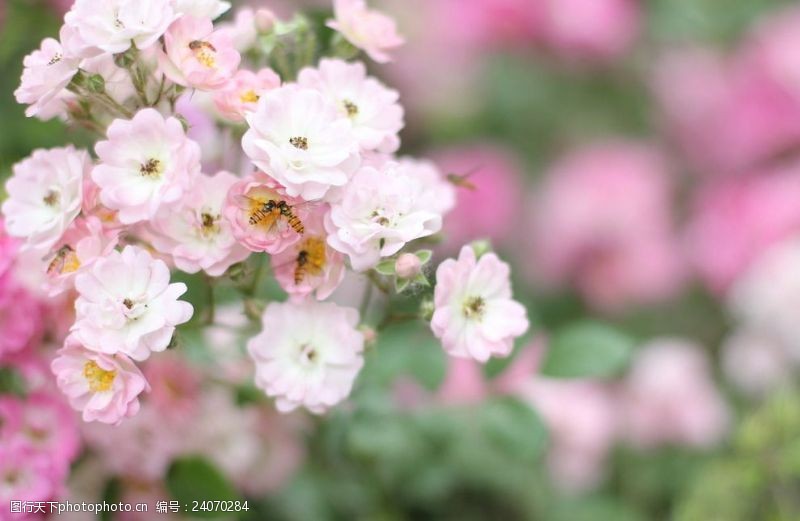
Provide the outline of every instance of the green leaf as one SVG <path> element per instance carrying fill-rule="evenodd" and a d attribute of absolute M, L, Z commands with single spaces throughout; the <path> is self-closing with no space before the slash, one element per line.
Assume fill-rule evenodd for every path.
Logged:
<path fill-rule="evenodd" d="M 169 469 L 166 482 L 167 488 L 174 499 L 178 500 L 183 508 L 191 508 L 194 501 L 235 501 L 241 499 L 237 491 L 224 475 L 212 464 L 202 457 L 196 456 L 189 456 L 175 461 Z M 231 515 L 227 512 L 204 511 L 206 512 L 193 512 L 194 516 L 202 518 L 224 517 Z"/>
<path fill-rule="evenodd" d="M 425 264 L 431 259 L 432 255 L 432 250 L 420 250 L 415 253 L 415 254 L 418 258 L 423 266 Z"/>
<path fill-rule="evenodd" d="M 402 292 L 408 287 L 410 283 L 410 279 L 405 279 L 397 278 L 395 281 L 395 289 L 397 293 L 401 293 Z"/>
<path fill-rule="evenodd" d="M 599 377 L 611 377 L 622 371 L 627 365 L 634 347 L 634 340 L 613 327 L 599 322 L 583 321 L 568 326 L 556 333 L 551 342 L 542 367 L 542 373 L 548 376 L 570 378 Z"/>
<path fill-rule="evenodd" d="M 530 462 L 538 459 L 545 447 L 547 436 L 547 431 L 542 421 L 532 408 L 518 399 L 511 397 L 499 397 L 488 401 L 480 411 L 480 417 L 483 431 L 490 442 L 494 442 L 498 448 L 516 460 Z"/>
<path fill-rule="evenodd" d="M 374 269 L 379 273 L 383 275 L 391 276 L 395 275 L 395 266 L 396 262 L 395 259 L 388 259 L 380 262 Z"/>

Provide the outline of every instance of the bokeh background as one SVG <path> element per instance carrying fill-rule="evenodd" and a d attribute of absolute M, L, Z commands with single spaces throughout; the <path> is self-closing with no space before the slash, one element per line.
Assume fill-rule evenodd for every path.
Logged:
<path fill-rule="evenodd" d="M 459 205 L 446 222 L 447 237 L 437 250 L 441 259 L 469 240 L 486 239 L 514 266 L 516 297 L 528 306 L 533 327 L 512 358 L 483 366 L 446 358 L 424 325 L 400 324 L 381 331 L 349 403 L 324 417 L 280 416 L 250 387 L 208 386 L 209 381 L 247 369 L 225 357 L 244 339 L 230 331 L 245 320 L 238 309 L 220 309 L 217 327 L 192 340 L 206 347 L 186 356 L 166 356 L 145 371 L 154 386 L 152 404 L 119 428 L 77 425 L 74 419 L 62 419 L 60 440 L 80 433 L 82 452 L 64 489 L 64 498 L 136 501 L 247 498 L 251 507 L 240 519 L 312 520 L 507 519 L 561 521 L 682 520 L 800 520 L 800 393 L 796 387 L 800 355 L 800 4 L 775 0 L 376 0 L 370 3 L 394 15 L 408 41 L 393 63 L 372 71 L 401 92 L 407 115 L 403 152 L 430 157 L 459 183 Z M 0 18 L 0 178 L 33 149 L 71 142 L 85 146 L 88 137 L 58 121 L 27 120 L 13 98 L 23 58 L 43 37 L 55 35 L 70 1 L 2 0 Z M 297 5 L 326 10 L 325 2 L 274 2 L 253 3 L 288 16 Z M 118 515 L 117 519 L 181 518 L 151 515 Z M 14 388 L 6 371 L 2 391 Z"/>

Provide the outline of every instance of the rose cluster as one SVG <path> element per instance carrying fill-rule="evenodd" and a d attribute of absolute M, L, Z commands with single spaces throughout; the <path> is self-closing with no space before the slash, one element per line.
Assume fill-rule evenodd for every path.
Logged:
<path fill-rule="evenodd" d="M 77 0 L 66 15 L 58 39 L 48 38 L 27 58 L 16 100 L 28 106 L 27 115 L 45 119 L 57 117 L 95 133 L 94 153 L 69 147 L 38 150 L 14 167 L 2 208 L 8 235 L 20 238 L 49 295 L 74 300 L 75 319 L 52 366 L 59 387 L 85 420 L 116 424 L 140 411 L 140 396 L 151 387 L 137 364 L 174 345 L 178 328 L 193 319 L 194 309 L 183 297 L 188 286 L 171 280 L 171 270 L 202 274 L 210 286 L 223 277 L 230 279 L 255 257 L 269 254 L 274 277 L 290 298 L 283 302 L 258 303 L 258 295 L 241 295 L 257 308 L 264 330 L 248 342 L 248 351 L 255 364 L 255 381 L 283 412 L 300 407 L 321 413 L 347 397 L 364 362 L 365 326 L 357 310 L 327 301 L 350 271 L 381 287 L 394 278 L 396 291 L 430 285 L 422 267 L 431 257 L 430 250 L 407 251 L 440 234 L 443 218 L 455 205 L 456 187 L 430 162 L 397 156 L 405 116 L 397 93 L 369 74 L 364 63 L 354 60 L 362 51 L 379 63 L 390 61 L 390 51 L 403 42 L 390 18 L 368 8 L 362 0 L 337 0 L 328 27 L 335 32 L 329 46 L 322 44 L 305 16 L 280 21 L 271 11 L 242 9 L 231 23 L 213 23 L 230 5 L 220 1 L 152 0 Z M 458 257 L 439 264 L 431 302 L 419 308 L 448 353 L 485 362 L 492 356 L 506 356 L 528 327 L 525 308 L 512 299 L 508 266 L 493 253 L 465 246 Z"/>

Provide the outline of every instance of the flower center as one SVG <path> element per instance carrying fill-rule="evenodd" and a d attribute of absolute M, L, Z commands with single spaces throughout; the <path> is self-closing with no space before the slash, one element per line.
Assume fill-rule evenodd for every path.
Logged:
<path fill-rule="evenodd" d="M 128 309 L 132 309 L 133 305 L 133 301 L 131 299 L 127 298 L 126 297 L 123 301 L 123 305 Z"/>
<path fill-rule="evenodd" d="M 189 43 L 189 48 L 192 50 L 197 61 L 208 68 L 216 68 L 216 49 L 210 42 L 198 40 L 194 40 Z"/>
<path fill-rule="evenodd" d="M 162 163 L 159 159 L 151 158 L 144 163 L 140 165 L 140 174 L 144 177 L 155 178 L 159 178 L 163 171 Z"/>
<path fill-rule="evenodd" d="M 57 274 L 57 275 L 76 272 L 80 268 L 81 264 L 79 259 L 74 249 L 68 245 L 64 245 L 58 249 L 55 255 L 48 265 L 46 272 L 48 275 Z"/>
<path fill-rule="evenodd" d="M 219 219 L 219 215 L 213 215 L 207 212 L 203 212 L 201 215 L 201 234 L 205 237 L 216 235 L 219 231 L 219 225 L 216 223 Z"/>
<path fill-rule="evenodd" d="M 310 366 L 314 364 L 318 357 L 318 353 L 316 349 L 311 344 L 305 343 L 300 346 L 300 355 L 301 363 L 305 366 Z"/>
<path fill-rule="evenodd" d="M 485 300 L 479 296 L 473 296 L 465 300 L 462 308 L 462 312 L 465 318 L 480 320 L 485 312 Z"/>
<path fill-rule="evenodd" d="M 342 103 L 349 118 L 353 118 L 358 115 L 359 109 L 356 104 L 349 100 L 345 99 Z"/>
<path fill-rule="evenodd" d="M 52 207 L 57 206 L 60 201 L 60 196 L 59 192 L 51 189 L 46 194 L 43 198 L 43 201 L 47 206 Z"/>
<path fill-rule="evenodd" d="M 54 54 L 50 60 L 49 59 L 48 65 L 53 65 L 59 62 L 63 57 L 64 56 L 60 53 L 55 53 L 57 54 Z"/>
<path fill-rule="evenodd" d="M 296 148 L 304 151 L 308 149 L 308 139 L 305 137 L 299 136 L 297 137 L 293 137 L 289 139 L 289 143 Z"/>
<path fill-rule="evenodd" d="M 252 89 L 243 92 L 240 96 L 240 101 L 243 103 L 253 103 L 257 102 L 260 98 L 258 94 Z"/>
<path fill-rule="evenodd" d="M 116 377 L 116 371 L 113 370 L 109 371 L 100 368 L 96 362 L 91 360 L 84 363 L 83 374 L 89 385 L 89 389 L 93 392 L 104 392 L 110 390 Z"/>

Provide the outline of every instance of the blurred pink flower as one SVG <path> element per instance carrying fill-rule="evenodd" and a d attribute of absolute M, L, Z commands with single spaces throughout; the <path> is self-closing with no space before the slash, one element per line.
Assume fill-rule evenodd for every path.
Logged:
<path fill-rule="evenodd" d="M 0 519 L 7 520 L 29 520 L 34 519 L 27 514 L 11 514 L 10 509 L 11 500 L 33 502 L 54 500 L 62 487 L 66 474 L 66 468 L 58 466 L 47 454 L 39 452 L 31 446 L 20 446 L 0 445 L 0 481 L 3 485 L 0 489 Z"/>
<path fill-rule="evenodd" d="M 431 2 L 436 23 L 443 39 L 448 40 L 454 45 L 471 47 L 475 50 L 487 47 L 501 47 L 529 45 L 539 37 L 543 21 L 544 9 L 540 3 L 527 0 L 474 0 L 466 2 L 462 0 L 435 0 Z"/>
<path fill-rule="evenodd" d="M 651 147 L 630 142 L 614 142 L 592 145 L 572 152 L 556 164 L 548 173 L 538 197 L 534 199 L 533 236 L 527 255 L 533 260 L 529 263 L 531 275 L 536 279 L 549 284 L 560 285 L 571 282 L 593 307 L 608 311 L 615 311 L 633 303 L 647 303 L 665 299 L 679 291 L 683 278 L 683 262 L 673 233 L 668 172 L 660 153 Z"/>
<path fill-rule="evenodd" d="M 714 291 L 723 292 L 752 262 L 767 247 L 800 230 L 800 207 L 797 203 L 800 198 L 800 163 L 788 167 L 756 172 L 751 175 L 713 180 L 697 193 L 692 216 L 686 232 L 688 255 L 703 281 Z"/>
<path fill-rule="evenodd" d="M 489 389 L 484 379 L 482 366 L 474 360 L 462 358 L 449 357 L 447 373 L 444 381 L 437 391 L 437 398 L 439 402 L 448 405 L 476 404 L 487 398 L 489 394 Z"/>
<path fill-rule="evenodd" d="M 44 331 L 43 315 L 44 309 L 41 303 L 14 281 L 10 273 L 0 278 L 0 360 L 23 350 L 27 347 L 36 343 L 42 336 Z"/>
<path fill-rule="evenodd" d="M 0 280 L 15 260 L 19 244 L 18 240 L 10 236 L 5 230 L 3 217 L 0 217 Z"/>
<path fill-rule="evenodd" d="M 651 341 L 637 352 L 633 365 L 622 386 L 621 394 L 624 428 L 623 432 L 630 442 L 642 448 L 649 448 L 666 444 L 688 445 L 693 447 L 706 448 L 718 443 L 727 432 L 730 419 L 728 406 L 713 382 L 707 358 L 701 347 L 687 340 L 666 338 Z"/>
<path fill-rule="evenodd" d="M 150 403 L 163 415 L 166 422 L 176 419 L 180 421 L 189 421 L 192 414 L 197 410 L 201 395 L 201 373 L 192 367 L 187 360 L 171 352 L 167 352 L 157 357 L 152 357 L 144 367 L 143 373 L 151 388 L 149 396 Z"/>
<path fill-rule="evenodd" d="M 640 10 L 637 0 L 543 0 L 541 23 L 544 43 L 559 55 L 567 58 L 590 59 L 611 59 L 619 57 L 629 49 L 638 33 L 640 22 Z"/>
<path fill-rule="evenodd" d="M 386 63 L 392 60 L 387 52 L 402 45 L 405 41 L 397 32 L 395 21 L 382 13 L 368 8 L 365 0 L 334 0 L 334 11 L 335 19 L 327 21 L 327 26 L 341 33 L 351 44 L 367 53 L 370 58 L 379 63 Z"/>
<path fill-rule="evenodd" d="M 246 113 L 255 111 L 258 101 L 264 93 L 280 86 L 281 81 L 277 74 L 270 68 L 263 68 L 257 72 L 241 69 L 228 81 L 226 85 L 214 94 L 214 103 L 222 116 L 232 121 L 239 122 L 244 121 Z"/>
<path fill-rule="evenodd" d="M 744 329 L 736 331 L 723 342 L 721 354 L 721 363 L 725 376 L 740 390 L 749 395 L 756 396 L 763 396 L 773 389 L 778 388 L 791 382 L 793 372 L 796 367 L 796 361 L 781 342 L 766 332 Z"/>
<path fill-rule="evenodd" d="M 445 249 L 449 251 L 457 250 L 464 243 L 481 238 L 487 238 L 499 245 L 507 245 L 513 241 L 515 233 L 521 233 L 520 224 L 524 192 L 521 166 L 511 152 L 502 148 L 486 144 L 446 149 L 433 153 L 433 159 L 439 168 L 448 175 L 463 176 L 464 186 L 456 188 L 456 206 L 443 222 L 446 239 Z"/>
<path fill-rule="evenodd" d="M 60 395 L 47 392 L 38 392 L 27 396 L 24 400 L 20 400 L 20 412 L 17 425 L 16 442 L 25 444 L 48 456 L 54 465 L 66 470 L 77 456 L 80 448 L 80 442 L 77 417 Z M 13 400 L 16 398 L 4 397 L 0 400 Z M 12 439 L 10 443 L 14 445 L 16 441 Z"/>

